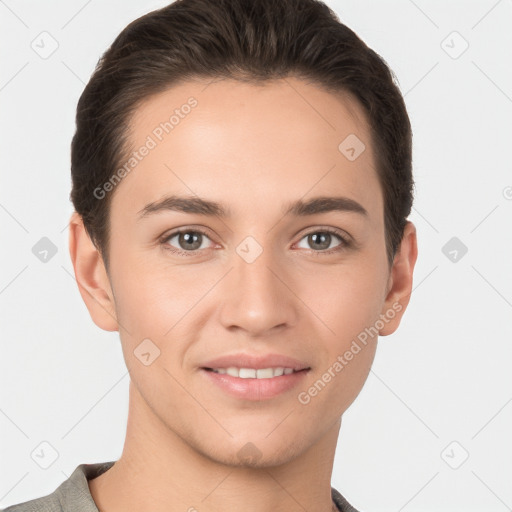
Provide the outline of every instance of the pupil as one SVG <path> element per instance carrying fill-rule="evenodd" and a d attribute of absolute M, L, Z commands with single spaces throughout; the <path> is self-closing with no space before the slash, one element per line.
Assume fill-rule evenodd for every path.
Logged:
<path fill-rule="evenodd" d="M 328 233 L 322 233 L 320 234 L 316 234 L 310 235 L 310 239 L 318 246 L 316 247 L 324 248 L 328 248 L 330 244 L 330 234 Z"/>
<path fill-rule="evenodd" d="M 188 243 L 189 245 L 188 249 L 192 248 L 189 246 L 194 244 L 194 242 L 197 246 L 197 239 L 199 238 L 199 235 L 197 234 L 185 233 L 182 234 L 182 239 L 184 239 L 187 245 Z M 201 245 L 199 244 L 198 244 L 199 247 Z"/>

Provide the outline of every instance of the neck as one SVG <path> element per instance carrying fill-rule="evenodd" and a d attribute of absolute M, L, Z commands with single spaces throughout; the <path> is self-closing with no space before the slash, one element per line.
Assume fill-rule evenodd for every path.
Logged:
<path fill-rule="evenodd" d="M 132 383 L 130 383 L 130 401 L 127 431 L 122 455 L 108 471 L 89 482 L 91 494 L 99 510 L 110 512 L 133 512 L 143 510 L 155 512 L 195 512 L 229 510 L 243 510 L 247 512 L 274 512 L 278 510 L 320 512 L 331 512 L 333 508 L 331 493 L 331 479 L 334 456 L 341 420 L 337 421 L 317 442 L 298 454 L 294 453 L 275 464 L 271 459 L 249 466 L 243 463 L 227 464 L 211 450 L 200 450 L 194 440 L 192 431 L 186 441 L 171 430 L 153 414 Z"/>

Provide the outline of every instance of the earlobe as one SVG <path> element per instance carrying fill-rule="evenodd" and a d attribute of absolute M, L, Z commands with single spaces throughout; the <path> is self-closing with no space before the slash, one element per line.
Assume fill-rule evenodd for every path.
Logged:
<path fill-rule="evenodd" d="M 101 255 L 92 242 L 84 227 L 82 217 L 75 211 L 71 217 L 69 225 L 69 250 L 79 290 L 93 321 L 101 328 L 108 331 L 118 331 L 118 326 L 115 310 L 115 303 L 109 279 Z"/>
<path fill-rule="evenodd" d="M 381 314 L 381 318 L 385 320 L 383 328 L 379 330 L 379 335 L 385 336 L 393 333 L 398 327 L 409 302 L 412 289 L 414 267 L 417 259 L 417 244 L 416 229 L 413 223 L 407 220 L 401 243 L 396 253 L 390 273 L 389 286 L 388 292 L 383 307 Z"/>

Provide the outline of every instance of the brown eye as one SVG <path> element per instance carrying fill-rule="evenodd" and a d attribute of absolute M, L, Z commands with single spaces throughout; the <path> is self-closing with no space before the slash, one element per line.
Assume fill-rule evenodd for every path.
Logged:
<path fill-rule="evenodd" d="M 180 253 L 197 251 L 203 249 L 208 248 L 208 244 L 204 242 L 209 239 L 207 235 L 201 231 L 195 230 L 182 230 L 173 233 L 166 237 L 162 242 L 164 244 L 172 251 Z M 176 239 L 177 240 L 171 244 L 172 239 Z"/>
<path fill-rule="evenodd" d="M 184 233 L 178 233 L 178 242 L 181 248 L 188 250 L 196 250 L 200 248 L 202 240 L 202 235 L 194 232 L 188 232 Z"/>
<path fill-rule="evenodd" d="M 321 233 L 316 233 L 308 235 L 308 242 L 312 248 L 318 249 L 325 250 L 329 248 L 331 242 L 332 236 L 330 233 L 320 232 Z"/>
<path fill-rule="evenodd" d="M 334 249 L 334 251 L 342 249 L 350 245 L 349 244 L 348 240 L 339 233 L 331 230 L 316 230 L 318 231 L 311 232 L 303 237 L 299 243 L 299 247 L 312 250 L 319 253 L 326 252 L 332 252 L 329 250 Z M 300 245 L 304 239 L 306 246 Z M 338 243 L 335 242 L 337 238 Z"/>

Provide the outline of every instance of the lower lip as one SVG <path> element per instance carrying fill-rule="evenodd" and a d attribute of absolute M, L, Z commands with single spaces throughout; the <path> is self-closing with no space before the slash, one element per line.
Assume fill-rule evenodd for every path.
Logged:
<path fill-rule="evenodd" d="M 226 374 L 221 374 L 202 368 L 201 372 L 209 379 L 229 395 L 241 399 L 256 401 L 270 399 L 280 394 L 292 389 L 300 383 L 309 370 L 304 370 L 286 375 L 282 375 L 277 377 L 263 379 L 234 377 Z"/>

